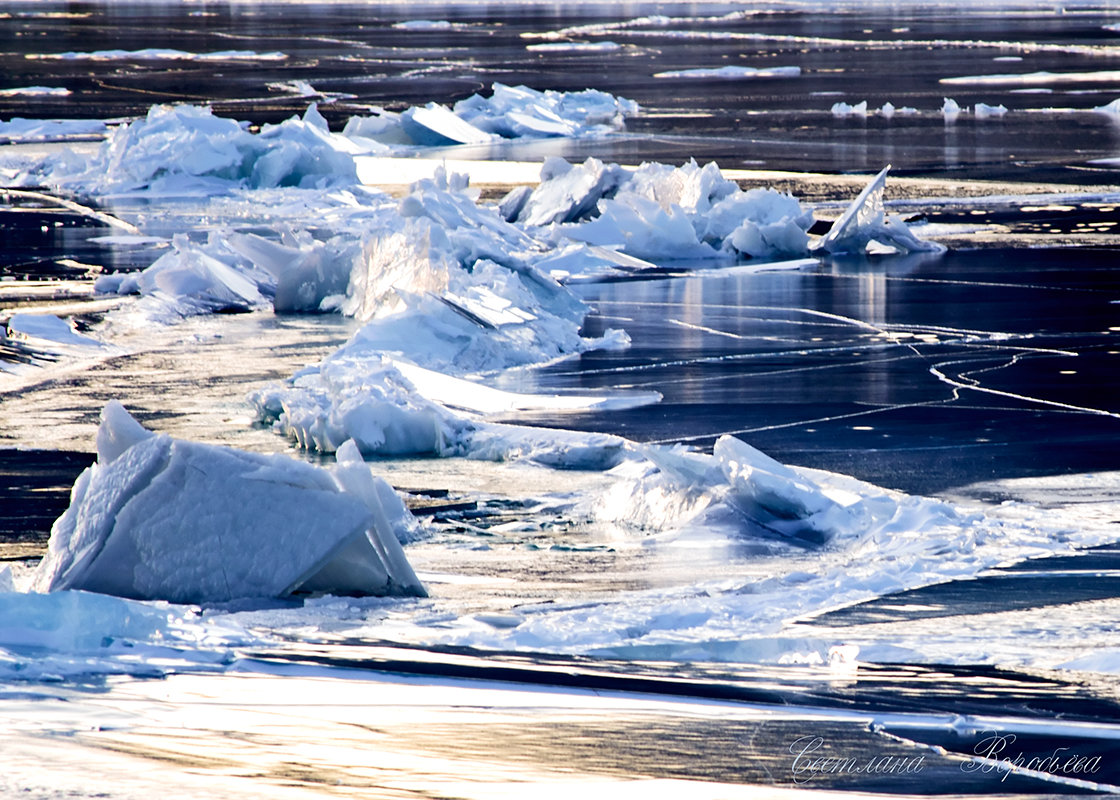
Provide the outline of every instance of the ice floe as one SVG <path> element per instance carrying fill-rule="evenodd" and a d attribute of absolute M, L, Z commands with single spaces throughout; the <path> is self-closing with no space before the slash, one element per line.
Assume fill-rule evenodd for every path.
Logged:
<path fill-rule="evenodd" d="M 715 68 L 698 68 L 658 72 L 654 74 L 655 78 L 715 79 L 742 79 L 796 77 L 801 75 L 801 68 L 796 66 L 753 68 L 745 66 L 729 65 Z"/>
<path fill-rule="evenodd" d="M 615 52 L 621 50 L 621 45 L 611 41 L 600 41 L 598 42 L 550 42 L 527 45 L 526 50 L 531 52 L 548 53 L 594 53 Z"/>
<path fill-rule="evenodd" d="M 0 90 L 0 96 L 5 97 L 64 97 L 72 94 L 71 90 L 63 87 L 29 86 L 27 87 L 17 87 Z"/>
<path fill-rule="evenodd" d="M 974 106 L 974 116 L 978 119 L 1000 118 L 1008 113 L 1008 109 L 1002 104 L 994 106 L 980 102 Z"/>
<path fill-rule="evenodd" d="M 862 118 L 867 116 L 868 110 L 867 101 L 862 101 L 854 105 L 841 101 L 834 104 L 831 108 L 832 116 L 840 118 L 851 117 Z"/>
<path fill-rule="evenodd" d="M 75 484 L 69 509 L 53 525 L 48 551 L 35 576 L 33 588 L 38 591 L 77 589 L 137 599 L 160 599 L 180 603 L 217 603 L 241 598 L 280 597 L 299 592 L 349 594 L 424 594 L 423 588 L 405 558 L 399 542 L 411 534 L 411 515 L 389 486 L 372 477 L 353 444 L 339 448 L 338 466 L 332 471 L 280 456 L 263 456 L 149 433 L 114 401 L 105 407 L 97 439 L 99 461 L 82 473 Z"/>
<path fill-rule="evenodd" d="M 245 50 L 232 50 L 197 53 L 167 48 L 146 48 L 137 50 L 127 50 L 117 49 L 93 51 L 73 51 L 45 54 L 30 54 L 25 57 L 32 60 L 101 61 L 135 60 L 152 61 L 256 61 L 271 62 L 287 60 L 288 55 L 278 51 L 260 52 Z"/>
<path fill-rule="evenodd" d="M 48 120 L 17 118 L 6 121 L 0 120 L 0 141 L 29 142 L 68 139 L 77 137 L 102 136 L 109 128 L 103 120 Z"/>
<path fill-rule="evenodd" d="M 58 345 L 101 348 L 107 346 L 96 338 L 78 333 L 70 323 L 53 315 L 28 313 L 16 313 L 7 320 L 7 336 L 12 339 L 31 340 L 38 340 Z"/>
<path fill-rule="evenodd" d="M 1027 86 L 1075 83 L 1107 83 L 1114 84 L 1120 80 L 1120 71 L 1114 70 L 1061 73 L 1042 71 L 1032 73 L 977 75 L 950 77 L 940 79 L 940 84 L 963 86 Z"/>

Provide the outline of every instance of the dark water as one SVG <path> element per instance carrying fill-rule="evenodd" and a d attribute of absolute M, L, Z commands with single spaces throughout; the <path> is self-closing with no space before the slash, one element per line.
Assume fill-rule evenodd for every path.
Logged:
<path fill-rule="evenodd" d="M 624 327 L 634 339 L 629 351 L 586 353 L 577 364 L 561 364 L 545 372 L 540 385 L 589 389 L 625 388 L 660 391 L 665 398 L 658 407 L 580 416 L 574 424 L 593 430 L 609 430 L 643 441 L 683 441 L 706 449 L 724 432 L 736 435 L 783 461 L 838 471 L 911 492 L 930 494 L 992 478 L 1093 471 L 1120 468 L 1120 267 L 1114 250 L 1080 249 L 954 251 L 942 256 L 827 261 L 816 268 L 721 277 L 718 271 L 684 278 L 592 285 L 580 289 L 597 310 L 587 326 L 594 333 L 607 326 Z"/>
<path fill-rule="evenodd" d="M 562 90 L 597 88 L 635 99 L 644 111 L 628 128 L 643 137 L 594 143 L 512 143 L 496 155 L 526 159 L 558 154 L 580 159 L 591 153 L 615 161 L 717 159 L 723 166 L 828 171 L 876 171 L 891 162 L 898 172 L 1109 183 L 1116 171 L 1088 162 L 1120 154 L 1120 127 L 1106 115 L 1083 112 L 1120 97 L 1120 80 L 1082 79 L 1007 86 L 943 85 L 942 78 L 1007 73 L 1101 73 L 1120 66 L 1119 35 L 1102 27 L 1119 17 L 1109 3 L 952 5 L 929 3 L 853 4 L 522 4 L 299 4 L 59 3 L 1 3 L 0 88 L 40 85 L 69 88 L 67 98 L 0 97 L 0 116 L 123 118 L 144 114 L 153 103 L 211 103 L 217 112 L 261 124 L 303 111 L 308 102 L 275 84 L 301 80 L 342 98 L 321 108 L 335 125 L 375 104 L 394 109 L 434 100 L 448 104 L 499 82 Z M 124 57 L 106 61 L 41 59 L 36 56 L 118 49 L 131 51 L 164 47 L 198 54 L 232 50 L 285 54 L 282 60 L 158 61 Z M 797 67 L 801 76 L 764 79 L 654 79 L 660 71 L 729 66 Z M 887 102 L 921 112 L 914 116 L 836 119 L 829 111 L 835 101 L 864 102 L 873 110 Z M 1005 106 L 1013 112 L 1002 118 L 979 121 L 968 114 L 947 126 L 939 110 L 946 95 L 967 108 L 978 102 Z M 559 31 L 558 41 L 619 44 L 613 52 L 552 52 L 531 50 Z M 451 30 L 398 29 L 392 25 L 410 18 L 454 22 Z M 618 25 L 648 14 L 672 18 L 655 24 Z"/>

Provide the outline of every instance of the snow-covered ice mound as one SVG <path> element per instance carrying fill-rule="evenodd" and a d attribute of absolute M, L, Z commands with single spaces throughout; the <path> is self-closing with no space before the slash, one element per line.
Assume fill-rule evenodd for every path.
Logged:
<path fill-rule="evenodd" d="M 398 541 L 410 533 L 412 517 L 390 486 L 371 475 L 353 444 L 340 448 L 337 467 L 330 471 L 277 455 L 266 456 L 174 439 L 146 431 L 114 400 L 105 407 L 97 439 L 98 462 L 81 474 L 73 487 L 71 506 L 53 525 L 48 553 L 36 573 L 33 588 L 39 591 L 78 589 L 137 599 L 160 599 L 178 603 L 214 603 L 249 597 L 280 597 L 296 593 L 425 595 Z"/>

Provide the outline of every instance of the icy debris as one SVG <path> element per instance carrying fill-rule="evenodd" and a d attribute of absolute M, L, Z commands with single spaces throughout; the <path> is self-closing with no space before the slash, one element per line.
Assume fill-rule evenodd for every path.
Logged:
<path fill-rule="evenodd" d="M 825 544 L 837 531 L 852 531 L 866 523 L 866 513 L 861 514 L 856 496 L 843 504 L 828 496 L 822 488 L 792 468 L 781 464 L 747 444 L 733 437 L 723 436 L 715 444 L 714 455 L 730 488 L 729 501 L 753 523 L 788 538 L 814 544 Z"/>
<path fill-rule="evenodd" d="M 478 192 L 470 188 L 465 175 L 449 174 L 439 168 L 434 177 L 416 182 L 397 207 L 400 217 L 419 220 L 426 219 L 431 221 L 437 245 L 447 249 L 448 255 L 469 271 L 478 259 L 488 259 L 515 269 L 520 268 L 529 252 L 540 250 L 541 244 L 522 229 L 503 220 L 492 207 L 478 205 Z M 401 230 L 400 218 L 392 229 Z"/>
<path fill-rule="evenodd" d="M 792 77 L 798 77 L 801 73 L 801 68 L 796 66 L 761 68 L 755 68 L 744 66 L 729 65 L 716 68 L 701 68 L 667 71 L 655 73 L 654 78 L 724 79 L 742 79 Z"/>
<path fill-rule="evenodd" d="M 675 203 L 665 207 L 654 200 L 636 193 L 627 191 L 618 193 L 612 198 L 601 200 L 598 207 L 600 212 L 598 218 L 565 229 L 564 233 L 568 238 L 594 245 L 619 248 L 628 254 L 644 259 L 710 259 L 720 257 L 721 253 L 710 245 L 700 241 L 686 212 Z"/>
<path fill-rule="evenodd" d="M 860 103 L 853 105 L 843 102 L 837 102 L 831 108 L 831 112 L 834 117 L 841 118 L 851 117 L 862 118 L 866 117 L 868 110 L 867 101 L 861 101 Z"/>
<path fill-rule="evenodd" d="M 351 117 L 342 134 L 359 141 L 371 142 L 406 150 L 422 147 L 467 144 L 485 144 L 499 139 L 601 136 L 622 129 L 626 118 L 638 113 L 638 105 L 632 101 L 595 90 L 574 92 L 538 91 L 525 86 L 510 86 L 494 82 L 490 98 L 477 94 L 458 102 L 451 108 L 434 103 L 421 107 L 412 107 L 399 114 L 379 110 L 369 117 Z"/>
<path fill-rule="evenodd" d="M 447 20 L 437 20 L 417 19 L 397 22 L 392 25 L 393 29 L 423 31 L 446 31 L 454 28 L 455 24 Z"/>
<path fill-rule="evenodd" d="M 273 421 L 275 430 L 296 440 L 302 448 L 333 453 L 348 440 L 354 441 L 359 450 L 366 455 L 442 455 L 456 453 L 472 426 L 469 421 L 422 397 L 389 359 L 371 349 L 347 346 L 316 367 L 302 371 L 285 384 L 274 384 L 252 392 L 248 398 L 263 419 Z"/>
<path fill-rule="evenodd" d="M 944 252 L 944 246 L 937 243 L 918 239 L 901 219 L 886 214 L 883 203 L 883 195 L 887 174 L 890 168 L 889 164 L 872 179 L 831 228 L 814 246 L 814 250 L 838 254 L 860 254 L 868 251 L 868 246 L 877 243 L 895 252 Z"/>
<path fill-rule="evenodd" d="M 654 263 L 625 254 L 613 248 L 590 245 L 580 242 L 559 246 L 548 255 L 534 262 L 535 267 L 559 281 L 569 282 L 588 279 L 592 280 L 611 275 L 627 274 L 656 269 Z"/>
<path fill-rule="evenodd" d="M 974 114 L 977 119 L 987 119 L 995 117 L 997 118 L 1006 115 L 1008 109 L 1002 104 L 995 106 L 989 105 L 978 101 L 974 108 Z"/>
<path fill-rule="evenodd" d="M 733 436 L 723 436 L 717 441 L 711 456 L 676 447 L 630 445 L 630 458 L 609 473 L 610 482 L 602 494 L 590 501 L 586 511 L 592 519 L 647 533 L 715 526 L 755 537 L 769 538 L 806 547 L 819 547 L 837 538 L 861 535 L 874 525 L 891 521 L 895 506 L 864 503 L 861 495 L 816 481 L 807 472 L 781 464 Z"/>
<path fill-rule="evenodd" d="M 574 166 L 560 158 L 554 157 L 546 160 L 541 171 L 541 182 L 523 202 L 516 216 L 509 219 L 528 226 L 541 226 L 557 223 L 577 222 L 587 218 L 596 212 L 599 200 L 613 194 L 624 180 L 623 170 L 617 165 L 605 165 L 596 158 L 588 158 L 582 165 Z"/>
<path fill-rule="evenodd" d="M 918 114 L 917 109 L 909 106 L 897 107 L 892 103 L 888 101 L 881 106 L 878 112 L 884 119 L 890 120 L 896 115 L 904 115 L 908 116 Z"/>
<path fill-rule="evenodd" d="M 70 507 L 53 525 L 48 553 L 36 573 L 33 588 L 37 591 L 78 589 L 137 599 L 161 599 L 179 603 L 214 603 L 249 597 L 280 597 L 300 592 L 424 595 L 423 589 L 401 551 L 398 533 L 407 536 L 411 528 L 408 512 L 398 498 L 363 466 L 353 446 L 343 449 L 334 472 L 277 455 L 264 456 L 147 433 L 115 400 L 104 409 L 98 437 L 98 462 L 82 473 L 74 485 Z"/>
<path fill-rule="evenodd" d="M 240 255 L 257 269 L 258 283 L 263 273 L 271 276 L 275 283 L 271 286 L 273 308 L 279 312 L 315 312 L 324 310 L 324 300 L 345 294 L 353 265 L 358 257 L 359 243 L 350 237 L 336 236 L 325 242 L 317 241 L 306 231 L 297 231 L 287 226 L 281 226 L 279 241 L 248 233 L 232 233 L 223 241 L 229 250 Z"/>
<path fill-rule="evenodd" d="M 366 455 L 389 456 L 416 455 L 497 460 L 529 459 L 556 467 L 598 469 L 616 465 L 629 446 L 621 438 L 489 423 L 484 417 L 519 411 L 562 411 L 592 409 L 622 409 L 659 401 L 660 395 L 650 392 L 600 396 L 569 396 L 527 395 L 503 391 L 391 358 L 354 340 L 317 367 L 306 369 L 285 383 L 267 386 L 250 394 L 249 399 L 263 419 L 272 421 L 277 432 L 293 437 L 303 448 L 331 453 L 349 439 Z"/>
<path fill-rule="evenodd" d="M 302 119 L 294 117 L 277 125 L 265 125 L 259 134 L 250 133 L 245 124 L 212 115 L 209 109 L 192 106 L 153 106 L 146 117 L 114 130 L 95 156 L 89 159 L 69 154 L 47 163 L 46 182 L 89 194 L 107 196 L 143 190 L 154 195 L 207 196 L 227 193 L 235 187 L 264 188 L 281 186 L 318 187 L 356 183 L 353 143 L 331 132 L 313 104 Z"/>
<path fill-rule="evenodd" d="M 1102 83 L 1115 84 L 1120 78 L 1120 70 L 1097 70 L 1099 71 L 1059 72 L 1039 71 L 1025 74 L 1016 73 L 962 76 L 941 78 L 938 82 L 944 85 L 1014 86 L 1051 85 L 1074 83 Z"/>
<path fill-rule="evenodd" d="M 173 610 L 117 598 L 81 592 L 59 592 L 48 595 L 16 593 L 0 593 L 0 618 L 5 619 L 0 631 L 0 648 L 31 647 L 64 652 L 81 653 L 104 650 L 119 642 L 153 641 L 162 638 L 174 617 Z"/>
<path fill-rule="evenodd" d="M 742 191 L 733 181 L 726 180 L 714 162 L 701 167 L 694 160 L 678 168 L 661 164 L 644 164 L 631 173 L 591 158 L 580 165 L 570 165 L 559 159 L 549 159 L 543 168 L 541 184 L 525 197 L 507 204 L 511 219 L 530 227 L 561 223 L 553 234 L 597 248 L 599 259 L 588 266 L 599 270 L 606 250 L 619 251 L 629 257 L 651 261 L 679 259 L 712 259 L 743 255 L 763 257 L 806 254 L 811 217 L 792 196 L 769 190 Z M 577 274 L 565 267 L 567 274 Z"/>
<path fill-rule="evenodd" d="M 261 285 L 271 285 L 270 276 L 263 272 L 255 276 L 236 262 L 220 234 L 212 234 L 207 244 L 195 244 L 184 234 L 175 234 L 171 249 L 140 273 L 116 273 L 99 277 L 94 285 L 96 291 L 103 293 L 140 294 L 149 300 L 149 307 L 155 317 L 169 318 L 216 312 L 243 311 L 266 305 L 269 299 L 261 292 Z"/>

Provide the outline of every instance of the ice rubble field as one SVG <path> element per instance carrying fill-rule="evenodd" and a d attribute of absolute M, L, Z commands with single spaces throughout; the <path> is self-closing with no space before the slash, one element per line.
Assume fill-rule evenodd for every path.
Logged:
<path fill-rule="evenodd" d="M 794 197 L 771 190 L 743 191 L 715 166 L 545 161 L 539 185 L 514 190 L 496 205 L 482 204 L 463 176 L 439 172 L 398 199 L 358 183 L 358 163 L 363 157 L 422 153 L 425 147 L 524 136 L 603 136 L 619 128 L 634 104 L 596 91 L 567 94 L 496 85 L 491 96 L 353 119 L 336 134 L 315 110 L 259 131 L 194 106 L 153 107 L 147 117 L 111 130 L 93 158 L 67 153 L 0 164 L 9 183 L 87 198 L 116 213 L 134 233 L 114 240 L 164 248 L 147 270 L 100 276 L 97 291 L 140 296 L 109 316 L 92 342 L 56 318 L 21 314 L 9 323 L 10 334 L 77 348 L 111 348 L 115 334 L 213 312 L 256 309 L 349 315 L 363 323 L 353 338 L 325 360 L 248 397 L 260 418 L 307 449 L 337 456 L 332 468 L 170 439 L 144 431 L 117 403 L 105 407 L 96 464 L 77 480 L 68 512 L 55 523 L 48 556 L 33 575 L 0 572 L 1 675 L 37 679 L 74 673 L 220 669 L 242 647 L 291 632 L 639 657 L 813 662 L 839 643 L 790 634 L 792 619 L 895 591 L 977 574 L 993 566 L 1112 540 L 1104 525 L 1063 523 L 1026 506 L 983 514 L 880 489 L 843 476 L 787 467 L 732 436 L 719 439 L 712 455 L 608 436 L 494 423 L 490 418 L 511 411 L 625 407 L 658 401 L 654 393 L 546 396 L 503 392 L 488 384 L 503 373 L 601 348 L 625 348 L 629 338 L 619 329 L 591 339 L 579 333 L 588 309 L 564 283 L 649 270 L 677 258 L 722 268 L 749 259 L 765 263 L 825 253 L 939 251 L 883 208 L 884 168 L 822 238 L 808 235 L 814 215 Z M 361 456 L 455 458 L 550 475 L 554 487 L 573 471 L 596 476 L 581 492 L 550 491 L 522 499 L 625 550 L 660 549 L 670 561 L 695 551 L 757 542 L 761 573 L 615 593 L 604 599 L 468 608 L 439 594 L 455 576 L 437 575 L 426 591 L 400 545 L 440 536 L 416 522 L 389 485 L 373 475 Z M 325 596 L 258 612 L 240 610 L 242 598 L 285 598 L 306 593 Z M 871 645 L 862 657 L 923 657 L 896 645 Z M 365 600 L 332 597 L 331 593 L 412 597 Z"/>

